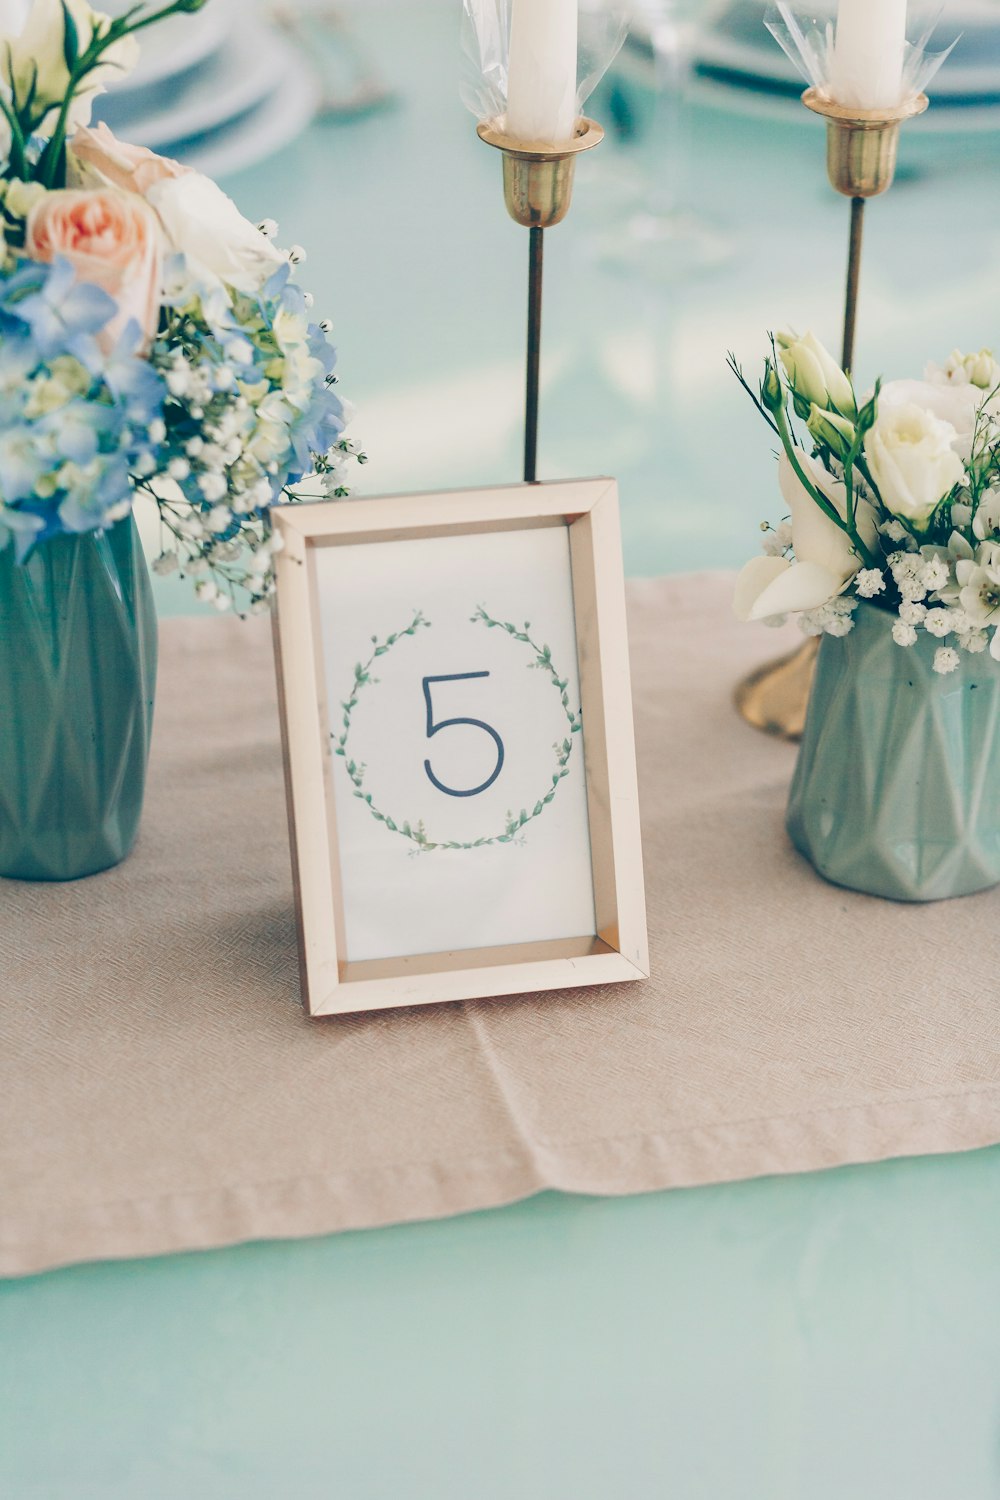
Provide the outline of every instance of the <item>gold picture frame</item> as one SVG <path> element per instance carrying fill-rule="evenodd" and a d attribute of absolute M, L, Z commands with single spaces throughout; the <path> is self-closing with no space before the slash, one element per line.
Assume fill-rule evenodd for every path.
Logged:
<path fill-rule="evenodd" d="M 283 545 L 277 556 L 276 654 L 304 1004 L 313 1017 L 638 980 L 648 977 L 649 968 L 617 486 L 610 478 L 283 506 L 272 512 Z M 330 728 L 340 712 L 326 674 L 318 561 L 326 548 L 545 529 L 567 529 L 582 719 L 595 931 L 589 936 L 508 942 L 473 949 L 351 960 L 345 936 L 345 895 L 351 872 L 342 868 L 334 779 L 336 739 Z"/>

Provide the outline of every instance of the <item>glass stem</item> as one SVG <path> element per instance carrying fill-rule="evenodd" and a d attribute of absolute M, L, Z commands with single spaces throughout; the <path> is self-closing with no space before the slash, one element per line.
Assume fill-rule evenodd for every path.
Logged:
<path fill-rule="evenodd" d="M 657 162 L 655 184 L 650 195 L 649 208 L 652 213 L 665 215 L 676 212 L 683 199 L 686 186 L 686 120 L 684 106 L 691 76 L 693 59 L 691 29 L 677 13 L 675 4 L 657 4 L 651 32 L 654 60 L 655 97 L 652 131 Z"/>

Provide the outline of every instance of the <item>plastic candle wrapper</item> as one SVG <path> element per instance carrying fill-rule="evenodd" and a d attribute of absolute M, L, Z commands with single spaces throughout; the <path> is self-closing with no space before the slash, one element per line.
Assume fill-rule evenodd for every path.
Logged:
<path fill-rule="evenodd" d="M 834 103 L 864 109 L 871 107 L 870 102 L 835 88 L 834 49 L 838 6 L 835 1 L 810 0 L 806 5 L 792 0 L 777 0 L 765 14 L 765 24 L 804 79 Z M 911 5 L 909 9 L 899 97 L 891 103 L 884 101 L 888 108 L 898 107 L 924 91 L 954 47 L 957 37 L 940 51 L 931 51 L 930 46 L 942 13 L 943 6 L 934 5 Z"/>
<path fill-rule="evenodd" d="M 511 25 L 514 0 L 463 0 L 463 52 L 465 63 L 461 94 L 462 100 L 479 121 L 496 121 L 502 129 L 507 115 Z M 582 114 L 584 105 L 620 50 L 628 29 L 629 5 L 611 0 L 579 0 L 577 88 L 577 115 Z"/>

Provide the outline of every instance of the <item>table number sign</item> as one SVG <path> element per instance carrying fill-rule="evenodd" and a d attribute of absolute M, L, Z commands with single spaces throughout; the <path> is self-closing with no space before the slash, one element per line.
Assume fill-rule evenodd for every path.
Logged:
<path fill-rule="evenodd" d="M 616 485 L 608 479 L 547 485 L 282 507 L 274 515 L 284 544 L 278 563 L 276 638 L 305 1003 L 313 1016 L 645 978 L 648 964 Z"/>

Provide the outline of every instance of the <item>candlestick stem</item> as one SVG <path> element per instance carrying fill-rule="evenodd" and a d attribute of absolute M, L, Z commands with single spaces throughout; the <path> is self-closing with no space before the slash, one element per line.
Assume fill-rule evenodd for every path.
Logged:
<path fill-rule="evenodd" d="M 844 325 L 842 367 L 848 374 L 853 370 L 863 236 L 865 198 L 852 196 L 851 205 L 850 238 Z"/>
<path fill-rule="evenodd" d="M 524 463 L 524 480 L 528 483 L 536 483 L 538 430 L 544 253 L 544 228 L 532 226 L 529 231 L 529 283 Z"/>

